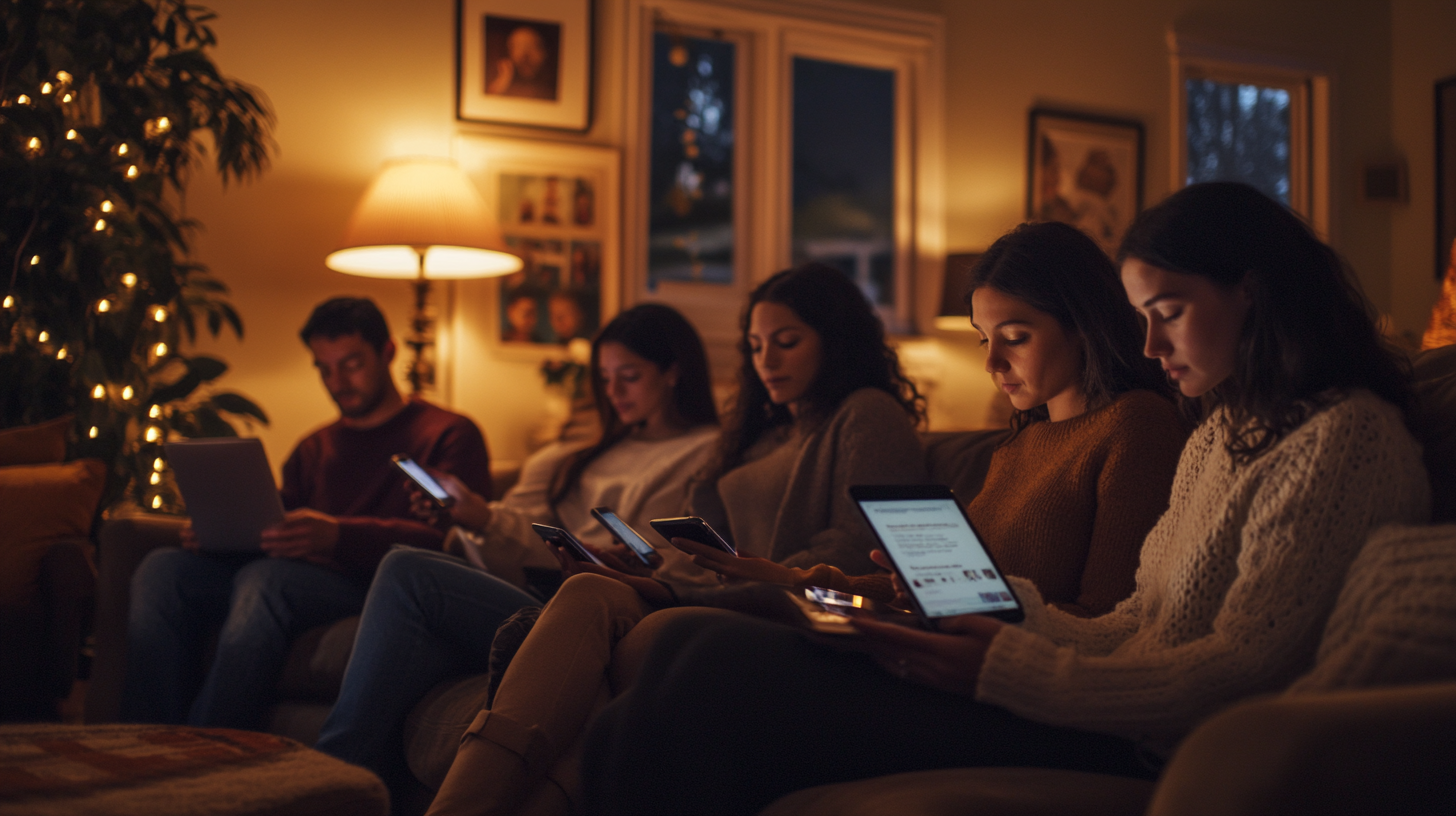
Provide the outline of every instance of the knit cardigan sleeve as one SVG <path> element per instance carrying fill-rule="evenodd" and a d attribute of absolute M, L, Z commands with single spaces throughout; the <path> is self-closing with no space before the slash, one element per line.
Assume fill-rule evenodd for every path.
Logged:
<path fill-rule="evenodd" d="M 1125 607 L 1142 615 L 1140 630 L 1107 654 L 1091 654 L 1025 628 L 1004 627 L 991 642 L 979 680 L 977 698 L 1041 722 L 1161 742 L 1175 740 L 1219 708 L 1249 695 L 1283 688 L 1310 665 L 1322 630 L 1350 564 L 1370 531 L 1386 523 L 1417 520 L 1429 512 L 1429 490 L 1416 446 L 1394 408 L 1363 392 L 1316 415 L 1249 466 L 1259 478 L 1202 479 L 1199 486 L 1227 484 L 1226 496 L 1188 495 L 1191 482 L 1177 481 L 1169 512 L 1149 536 L 1135 594 L 1109 616 L 1108 625 L 1126 628 Z M 1083 622 L 1081 635 L 1093 640 L 1101 620 Z M 1054 613 L 1036 616 L 1041 627 L 1055 622 Z M 1236 471 L 1210 454 L 1214 466 Z M 1212 531 L 1199 540 L 1198 529 Z"/>

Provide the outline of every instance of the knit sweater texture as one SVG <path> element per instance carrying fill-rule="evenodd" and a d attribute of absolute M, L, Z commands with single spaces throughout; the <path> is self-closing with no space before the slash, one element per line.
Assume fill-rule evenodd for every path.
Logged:
<path fill-rule="evenodd" d="M 796 428 L 767 450 L 755 452 L 765 465 L 756 469 L 751 462 L 726 473 L 714 483 L 700 482 L 692 496 L 693 512 L 730 536 L 742 553 L 768 558 L 794 568 L 828 563 L 850 573 L 872 573 L 879 569 L 868 557 L 876 542 L 849 495 L 848 487 L 859 484 L 912 484 L 924 482 L 926 476 L 923 452 L 910 417 L 892 396 L 872 387 L 850 393 L 831 416 Z M 753 517 L 772 521 L 761 526 Z"/>
<path fill-rule="evenodd" d="M 1230 434 L 1220 411 L 1195 430 L 1181 457 L 1168 509 L 1145 541 L 1134 593 L 1108 614 L 1094 619 L 1079 618 L 1047 605 L 1030 581 L 1011 579 L 1028 612 L 1024 625 L 1003 627 L 987 649 L 976 698 L 1041 722 L 1140 739 L 1154 749 L 1166 749 L 1198 723 L 1225 706 L 1252 695 L 1280 690 L 1309 668 L 1350 565 L 1371 531 L 1385 524 L 1423 522 L 1429 515 L 1429 487 L 1418 447 L 1397 409 L 1366 391 L 1355 391 L 1315 414 L 1252 462 L 1238 464 L 1226 449 Z"/>
<path fill-rule="evenodd" d="M 1169 494 L 1188 431 L 1173 402 L 1146 391 L 1132 391 L 1102 407 L 1062 421 L 1032 423 L 995 452 L 982 490 L 969 502 L 968 515 L 1004 574 L 1023 577 L 1035 584 L 1044 600 L 1074 614 L 1103 615 L 1132 593 L 1144 539 L 1168 505 Z"/>
<path fill-rule="evenodd" d="M 1104 614 L 1132 593 L 1143 541 L 1165 509 L 1181 451 L 1187 438 L 1186 427 L 1172 402 L 1149 391 L 1130 391 L 1108 404 L 1063 421 L 1033 423 L 994 451 L 982 490 L 969 502 L 968 514 L 1003 573 L 1026 578 L 1037 586 L 1044 601 L 1081 616 Z M 795 572 L 795 586 L 821 586 L 890 601 L 895 593 L 885 573 L 850 577 L 825 564 Z"/>

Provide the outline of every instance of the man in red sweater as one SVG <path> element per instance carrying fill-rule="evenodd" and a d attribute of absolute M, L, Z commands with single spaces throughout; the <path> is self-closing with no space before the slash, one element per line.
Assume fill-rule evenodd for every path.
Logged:
<path fill-rule="evenodd" d="M 383 315 L 371 300 L 337 297 L 316 307 L 300 334 L 341 417 L 303 439 L 284 463 L 281 497 L 287 511 L 284 522 L 262 533 L 262 557 L 199 553 L 189 527 L 183 534 L 183 547 L 154 550 L 143 561 L 133 577 L 123 715 L 126 720 L 261 729 L 292 640 L 307 629 L 359 613 L 376 567 L 394 543 L 439 550 L 444 534 L 412 516 L 406 483 L 389 458 L 401 453 L 433 469 L 451 473 L 482 495 L 491 494 L 489 460 L 483 435 L 470 419 L 418 400 L 405 401 L 388 371 L 396 351 Z M 200 679 L 204 640 L 220 626 L 216 657 Z"/>

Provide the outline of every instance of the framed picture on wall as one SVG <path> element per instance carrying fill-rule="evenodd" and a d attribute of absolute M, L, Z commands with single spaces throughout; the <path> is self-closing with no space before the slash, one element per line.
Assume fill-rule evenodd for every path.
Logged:
<path fill-rule="evenodd" d="M 1435 274 L 1438 281 L 1442 279 L 1448 267 L 1456 264 L 1456 76 L 1437 83 L 1435 87 L 1436 107 L 1436 231 L 1437 241 Z"/>
<path fill-rule="evenodd" d="M 585 132 L 591 120 L 593 15 L 591 0 L 457 0 L 457 119 Z"/>
<path fill-rule="evenodd" d="M 1063 222 L 1077 227 L 1093 238 L 1109 255 L 1114 255 L 1123 236 L 1142 205 L 1144 151 L 1144 129 L 1140 122 L 1038 108 L 1029 113 L 1027 219 Z"/>
<path fill-rule="evenodd" d="M 463 169 L 479 186 L 499 225 L 507 246 L 523 258 L 526 266 L 515 274 L 480 283 L 490 290 L 462 298 L 461 309 L 476 311 L 495 348 L 520 350 L 528 356 L 558 355 L 573 339 L 588 339 L 620 308 L 621 288 L 618 213 L 619 156 L 616 149 L 468 136 L 458 137 L 457 157 Z"/>

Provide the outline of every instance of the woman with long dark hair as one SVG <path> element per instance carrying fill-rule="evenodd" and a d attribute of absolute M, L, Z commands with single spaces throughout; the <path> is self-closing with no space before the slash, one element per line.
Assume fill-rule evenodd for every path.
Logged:
<path fill-rule="evenodd" d="M 965 299 L 987 352 L 987 370 L 1013 403 L 1012 435 L 995 450 L 981 491 L 971 499 L 967 512 L 1003 571 L 1031 581 L 1050 604 L 1079 615 L 1103 614 L 1131 593 L 1142 541 L 1164 509 L 1186 433 L 1158 364 L 1141 355 L 1141 328 L 1110 259 L 1082 232 L 1061 223 L 1024 224 L 997 240 L 974 266 Z M 762 558 L 734 558 L 691 542 L 682 542 L 700 564 L 724 575 L 796 586 L 818 586 L 881 597 L 890 584 L 885 574 L 847 575 L 827 564 L 795 569 Z"/>
<path fill-rule="evenodd" d="M 693 491 L 691 513 L 704 517 L 742 553 L 789 565 L 825 563 L 854 574 L 876 570 L 869 556 L 874 541 L 850 502 L 848 487 L 864 483 L 914 483 L 924 480 L 924 458 L 914 427 L 923 415 L 923 400 L 901 369 L 881 323 L 862 293 L 840 270 L 812 263 L 776 274 L 752 291 L 741 322 L 739 392 L 727 419 L 718 454 Z M 531 813 L 568 812 L 579 793 L 572 750 L 589 716 L 623 686 L 622 674 L 610 671 L 619 643 L 631 633 L 648 642 L 652 636 L 634 631 L 645 616 L 669 606 L 659 617 L 681 612 L 694 616 L 695 594 L 678 592 L 617 562 L 618 570 L 606 570 L 562 559 L 563 569 L 571 574 L 521 645 L 490 704 L 471 725 L 429 813 L 510 813 L 529 797 Z"/>
<path fill-rule="evenodd" d="M 532 522 L 563 526 L 604 551 L 612 551 L 612 538 L 590 516 L 591 508 L 610 504 L 629 523 L 646 531 L 648 519 L 679 513 L 685 502 L 685 483 L 713 456 L 719 432 L 705 353 L 695 329 L 678 312 L 664 305 L 646 304 L 622 312 L 599 332 L 592 345 L 590 376 L 603 434 L 589 446 L 552 445 L 526 462 L 520 483 L 499 502 L 489 502 L 446 474 L 436 476 L 456 501 L 449 510 L 458 532 L 490 568 L 490 574 L 444 553 L 397 547 L 383 559 L 367 596 L 356 641 L 335 706 L 322 730 L 318 749 L 377 771 L 397 793 L 409 780 L 403 759 L 401 729 L 406 715 L 433 686 L 451 676 L 487 672 L 492 636 L 505 617 L 541 601 L 500 576 L 518 576 L 534 550 L 548 564 L 555 559 L 529 527 Z M 663 561 L 656 573 L 667 585 L 686 587 L 715 579 L 658 538 Z"/>
<path fill-rule="evenodd" d="M 1146 538 L 1133 594 L 1105 616 L 1078 618 L 1044 602 L 1032 583 L 1014 580 L 1027 614 L 1021 627 L 978 615 L 945 619 L 934 632 L 859 620 L 861 654 L 823 648 L 786 627 L 738 618 L 663 630 L 635 685 L 598 717 L 585 745 L 589 813 L 753 813 L 794 789 L 907 771 L 973 765 L 1050 767 L 1145 777 L 1155 774 L 1156 760 L 1202 719 L 1241 699 L 1282 689 L 1311 667 L 1322 631 L 1351 562 L 1371 531 L 1385 524 L 1419 522 L 1429 514 L 1429 489 L 1418 446 L 1406 428 L 1407 378 L 1398 356 L 1381 342 L 1369 307 L 1338 258 L 1294 214 L 1244 184 L 1192 185 L 1140 215 L 1123 243 L 1121 277 L 1129 301 L 1147 320 L 1145 349 L 1204 417 L 1182 452 L 1168 510 Z"/>

